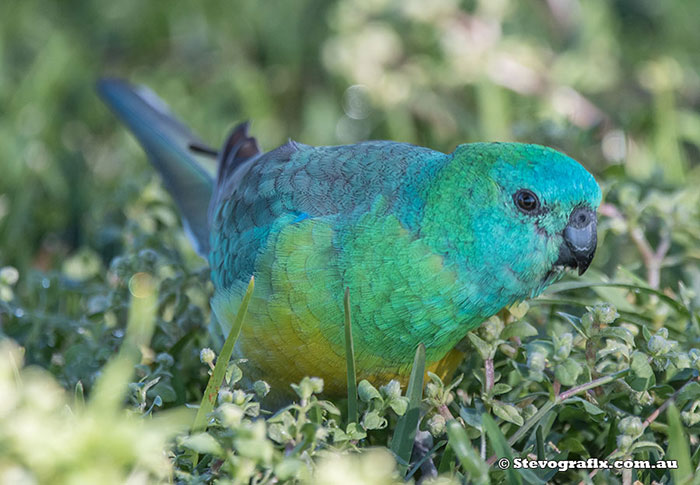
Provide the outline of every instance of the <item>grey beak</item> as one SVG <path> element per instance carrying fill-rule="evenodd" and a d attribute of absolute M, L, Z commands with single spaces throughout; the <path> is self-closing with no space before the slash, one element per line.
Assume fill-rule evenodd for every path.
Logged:
<path fill-rule="evenodd" d="M 591 209 L 580 207 L 572 211 L 568 224 L 563 232 L 563 242 L 560 248 L 558 260 L 554 263 L 557 265 L 562 265 L 578 269 L 578 274 L 581 275 L 587 270 L 594 256 L 597 244 L 597 219 L 595 214 Z"/>

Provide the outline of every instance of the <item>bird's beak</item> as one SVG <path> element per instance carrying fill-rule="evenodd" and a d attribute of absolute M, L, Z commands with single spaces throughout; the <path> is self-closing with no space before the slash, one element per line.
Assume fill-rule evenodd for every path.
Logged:
<path fill-rule="evenodd" d="M 581 275 L 587 270 L 594 256 L 597 244 L 597 218 L 595 213 L 590 208 L 580 207 L 571 212 L 569 221 L 563 232 L 563 241 L 559 251 L 559 256 L 555 264 L 578 269 L 578 274 Z"/>

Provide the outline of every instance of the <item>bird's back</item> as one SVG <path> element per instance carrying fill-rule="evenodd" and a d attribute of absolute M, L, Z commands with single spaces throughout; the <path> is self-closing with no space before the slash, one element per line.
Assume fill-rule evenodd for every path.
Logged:
<path fill-rule="evenodd" d="M 210 259 L 215 285 L 227 287 L 237 280 L 247 281 L 255 270 L 255 259 L 264 248 L 270 231 L 284 220 L 299 221 L 309 218 L 331 218 L 338 216 L 338 224 L 351 223 L 358 215 L 368 211 L 379 195 L 391 206 L 399 199 L 406 196 L 404 189 L 411 186 L 409 179 L 417 178 L 439 159 L 446 157 L 442 153 L 410 144 L 385 141 L 370 141 L 353 145 L 313 147 L 291 141 L 274 150 L 245 160 L 225 178 L 218 181 L 211 208 L 211 248 Z"/>

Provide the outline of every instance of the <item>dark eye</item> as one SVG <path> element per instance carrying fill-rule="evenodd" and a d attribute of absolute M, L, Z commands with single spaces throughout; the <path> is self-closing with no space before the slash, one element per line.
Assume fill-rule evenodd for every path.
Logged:
<path fill-rule="evenodd" d="M 536 195 L 532 191 L 525 189 L 521 189 L 515 193 L 514 197 L 514 201 L 516 205 L 519 209 L 525 213 L 532 213 L 540 208 L 540 203 Z"/>

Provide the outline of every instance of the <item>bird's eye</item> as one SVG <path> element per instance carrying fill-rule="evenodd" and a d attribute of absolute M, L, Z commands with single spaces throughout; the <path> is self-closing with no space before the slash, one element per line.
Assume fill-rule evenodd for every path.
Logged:
<path fill-rule="evenodd" d="M 513 197 L 516 205 L 521 211 L 525 213 L 530 214 L 536 211 L 540 207 L 540 203 L 536 195 L 531 191 L 526 189 L 522 189 L 517 191 Z"/>

